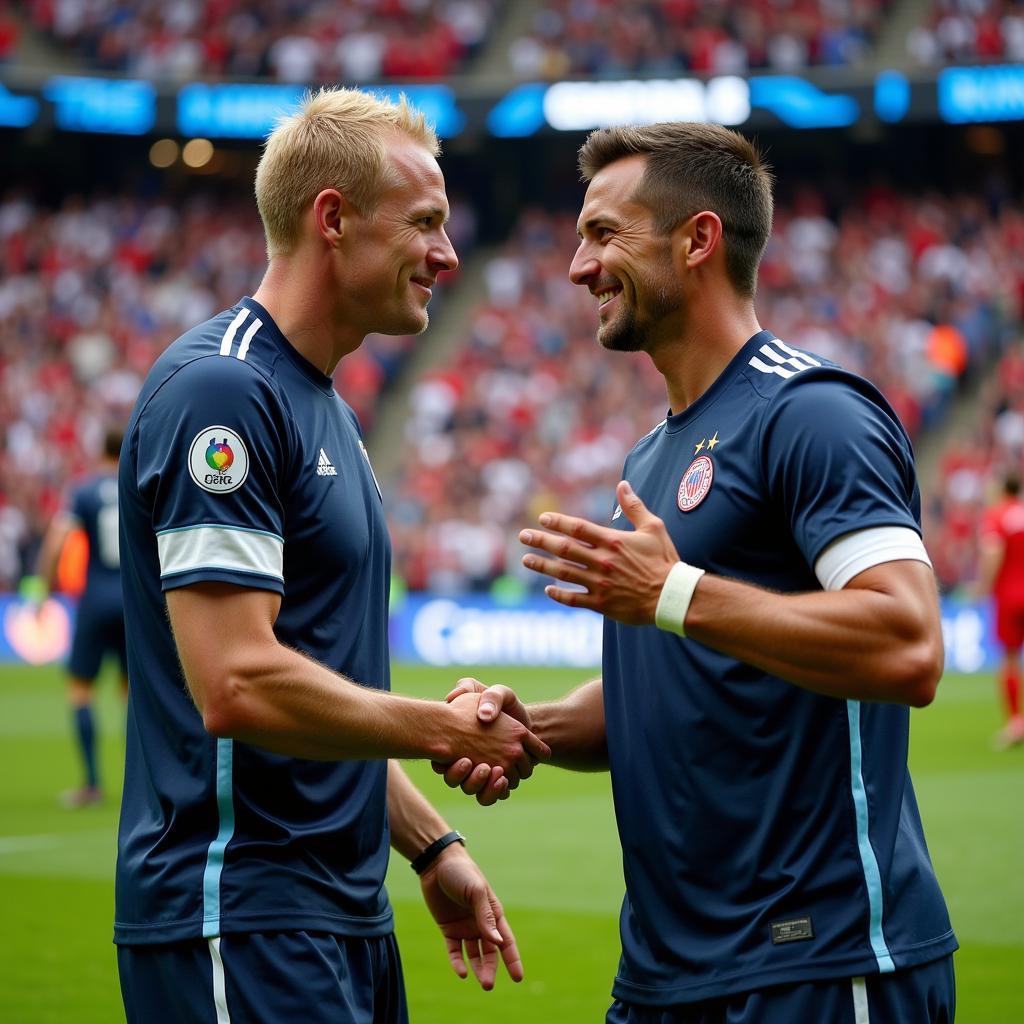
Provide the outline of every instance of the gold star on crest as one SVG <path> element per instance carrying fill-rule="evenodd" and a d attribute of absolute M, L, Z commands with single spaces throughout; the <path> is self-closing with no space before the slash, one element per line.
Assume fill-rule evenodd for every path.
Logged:
<path fill-rule="evenodd" d="M 713 450 L 715 446 L 719 441 L 716 430 L 714 435 L 708 442 L 708 447 L 709 451 Z"/>
<path fill-rule="evenodd" d="M 706 439 L 702 439 L 695 447 L 695 455 L 697 454 L 705 447 Z"/>

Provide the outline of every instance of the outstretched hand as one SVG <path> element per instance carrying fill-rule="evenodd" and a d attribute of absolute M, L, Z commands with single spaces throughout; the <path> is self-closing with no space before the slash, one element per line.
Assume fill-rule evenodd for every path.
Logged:
<path fill-rule="evenodd" d="M 488 991 L 493 988 L 496 977 L 499 951 L 511 979 L 516 983 L 522 980 L 524 971 L 514 935 L 505 917 L 502 905 L 480 869 L 461 845 L 456 844 L 447 848 L 419 877 L 426 904 L 444 936 L 449 959 L 456 974 L 461 978 L 468 977 L 467 961 L 481 987 Z"/>
<path fill-rule="evenodd" d="M 550 532 L 523 529 L 519 536 L 521 542 L 554 557 L 545 557 L 530 553 L 523 556 L 523 565 L 532 570 L 584 588 L 580 591 L 548 584 L 544 592 L 554 600 L 566 606 L 587 608 L 629 625 L 654 624 L 657 605 L 667 575 L 679 557 L 663 521 L 651 513 L 625 480 L 616 489 L 617 500 L 634 530 L 624 531 L 601 526 L 584 519 L 548 512 L 541 515 L 538 522 Z"/>

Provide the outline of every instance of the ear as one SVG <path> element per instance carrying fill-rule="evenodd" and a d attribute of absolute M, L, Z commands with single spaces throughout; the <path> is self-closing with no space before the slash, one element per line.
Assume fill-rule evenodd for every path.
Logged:
<path fill-rule="evenodd" d="M 721 248 L 723 230 L 720 218 L 712 211 L 701 211 L 679 225 L 673 233 L 673 256 L 680 268 L 694 269 L 706 261 Z"/>
<path fill-rule="evenodd" d="M 347 199 L 337 189 L 324 189 L 313 200 L 313 220 L 318 235 L 330 248 L 337 248 L 349 227 L 349 221 L 354 211 Z"/>

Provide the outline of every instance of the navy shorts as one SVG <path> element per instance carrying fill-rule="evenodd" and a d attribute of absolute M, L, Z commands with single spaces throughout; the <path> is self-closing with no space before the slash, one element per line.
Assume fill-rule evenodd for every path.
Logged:
<path fill-rule="evenodd" d="M 68 668 L 70 675 L 92 682 L 99 672 L 104 656 L 108 653 L 117 655 L 122 673 L 126 671 L 127 665 L 123 611 L 120 606 L 90 603 L 87 593 L 78 604 Z"/>
<path fill-rule="evenodd" d="M 200 939 L 171 944 L 119 946 L 117 954 L 121 989 L 128 1024 L 351 1024 L 409 1024 L 401 965 L 395 937 L 351 938 L 311 932 L 231 933 L 216 939 Z"/>
<path fill-rule="evenodd" d="M 865 977 L 777 986 L 754 992 L 691 1004 L 666 1007 L 641 1006 L 616 1000 L 607 1015 L 606 1024 L 819 1024 L 953 1024 L 955 1011 L 955 986 L 952 956 L 894 973 L 869 975 Z"/>

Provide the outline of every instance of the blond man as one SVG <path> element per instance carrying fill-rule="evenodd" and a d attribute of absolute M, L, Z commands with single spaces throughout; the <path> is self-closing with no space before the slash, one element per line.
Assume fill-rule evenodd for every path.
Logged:
<path fill-rule="evenodd" d="M 127 431 L 119 477 L 130 696 L 126 774 L 119 840 L 115 938 L 128 1021 L 402 1023 L 408 1016 L 385 881 L 389 843 L 412 861 L 457 973 L 468 974 L 462 946 L 482 986 L 493 986 L 499 951 L 513 980 L 523 976 L 515 941 L 499 902 L 458 836 L 412 785 L 393 758 L 471 759 L 502 766 L 496 793 L 514 784 L 547 749 L 525 727 L 507 716 L 494 730 L 479 728 L 475 696 L 448 706 L 389 694 L 387 623 L 390 548 L 380 496 L 354 414 L 332 389 L 331 373 L 370 333 L 421 333 L 435 279 L 458 264 L 445 230 L 448 208 L 435 134 L 416 111 L 350 90 L 327 90 L 310 97 L 270 135 L 257 172 L 255 194 L 266 232 L 269 266 L 256 294 L 181 336 L 159 359 L 145 382 Z"/>

